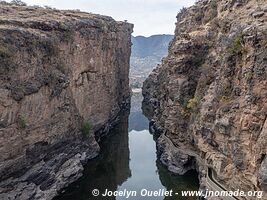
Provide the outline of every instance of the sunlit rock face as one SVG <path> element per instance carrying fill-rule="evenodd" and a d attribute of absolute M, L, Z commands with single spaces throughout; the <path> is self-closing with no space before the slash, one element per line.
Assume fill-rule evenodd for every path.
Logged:
<path fill-rule="evenodd" d="M 229 189 L 256 190 L 266 190 L 266 165 L 267 131 L 266 127 L 267 95 L 266 67 L 267 63 L 266 41 L 267 37 L 267 24 L 266 1 L 262 0 L 258 1 L 253 0 L 245 1 L 210 1 L 204 0 L 189 8 L 181 10 L 177 17 L 175 36 L 169 48 L 169 54 L 157 68 L 153 71 L 145 82 L 143 87 L 144 107 L 151 120 L 152 130 L 164 135 L 158 139 L 160 150 L 159 154 L 166 165 L 172 169 L 176 167 L 180 173 L 184 173 L 183 169 L 192 169 L 187 165 L 192 164 L 199 170 L 201 176 L 205 175 L 207 166 L 211 167 L 215 172 L 218 180 Z M 190 155 L 198 159 L 196 164 L 189 159 Z M 201 178 L 202 186 L 205 186 L 205 177 Z M 164 140 L 165 136 L 173 142 Z"/>
<path fill-rule="evenodd" d="M 102 133 L 107 132 L 115 122 L 119 112 L 129 104 L 129 81 L 128 77 L 129 69 L 129 60 L 131 48 L 131 34 L 133 26 L 127 23 L 114 21 L 111 17 L 103 16 L 76 11 L 64 11 L 34 7 L 20 6 L 11 6 L 1 2 L 0 9 L 0 123 L 0 175 L 1 179 L 0 188 L 0 198 L 9 195 L 10 199 L 50 199 L 57 194 L 57 191 L 81 176 L 84 162 L 98 154 L 99 148 L 94 136 L 100 137 Z M 88 132 L 84 136 L 82 132 Z"/>

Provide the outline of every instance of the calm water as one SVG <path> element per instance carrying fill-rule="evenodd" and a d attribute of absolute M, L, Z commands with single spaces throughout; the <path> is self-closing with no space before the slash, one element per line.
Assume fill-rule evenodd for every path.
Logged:
<path fill-rule="evenodd" d="M 129 191 L 137 191 L 137 195 L 142 189 L 155 190 L 163 189 L 172 190 L 178 192 L 182 190 L 198 190 L 198 180 L 196 172 L 190 172 L 182 176 L 172 175 L 165 167 L 161 165 L 156 156 L 156 146 L 152 136 L 148 130 L 148 121 L 139 109 L 131 109 L 130 117 L 126 114 L 122 115 L 120 124 L 106 137 L 101 141 L 101 154 L 95 159 L 90 161 L 85 168 L 83 177 L 68 187 L 63 192 L 56 200 L 65 200 L 118 199 L 125 199 L 125 197 L 95 197 L 91 194 L 93 189 L 99 189 L 100 193 L 104 193 L 105 189 L 111 190 L 111 191 L 127 189 Z M 194 198 L 172 197 L 152 197 L 154 198 L 136 196 L 128 199 L 147 199 L 170 200 L 174 199 L 185 200 L 190 200 Z"/>

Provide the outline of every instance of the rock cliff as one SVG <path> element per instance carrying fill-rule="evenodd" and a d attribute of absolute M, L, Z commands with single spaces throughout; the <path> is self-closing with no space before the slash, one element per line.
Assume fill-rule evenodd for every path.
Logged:
<path fill-rule="evenodd" d="M 205 176 L 208 167 L 214 171 L 216 179 L 229 190 L 265 190 L 265 200 L 267 188 L 267 122 L 266 118 L 267 112 L 267 84 L 266 77 L 267 55 L 267 9 L 265 0 L 201 0 L 188 9 L 182 9 L 177 17 L 175 36 L 169 48 L 169 54 L 162 62 L 150 75 L 143 85 L 144 109 L 151 121 L 151 131 L 157 133 L 159 137 L 157 140 L 158 152 L 161 161 L 173 172 L 181 174 L 196 167 L 200 175 L 201 187 L 207 186 Z M 255 197 L 246 197 L 246 199 L 255 199 Z"/>
<path fill-rule="evenodd" d="M 19 6 L 1 3 L 0 8 L 0 155 L 0 199 L 52 199 L 60 189 L 79 178 L 83 169 L 83 165 L 87 160 L 97 156 L 99 149 L 97 140 L 113 126 L 120 111 L 129 104 L 129 60 L 130 54 L 132 25 L 124 22 L 117 22 L 110 17 L 103 16 L 77 11 L 64 11 L 35 7 Z"/>

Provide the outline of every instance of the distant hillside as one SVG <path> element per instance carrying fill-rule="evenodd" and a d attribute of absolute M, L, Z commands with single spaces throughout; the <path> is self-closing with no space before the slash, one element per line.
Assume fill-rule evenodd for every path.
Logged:
<path fill-rule="evenodd" d="M 149 56 L 154 56 L 162 58 L 162 57 L 167 55 L 168 47 L 169 42 L 172 40 L 173 36 L 174 35 L 155 35 L 148 37 L 141 36 L 133 37 L 132 35 L 132 44 L 133 42 L 132 51 L 132 56 L 135 57 L 143 58 Z"/>
<path fill-rule="evenodd" d="M 173 38 L 173 35 L 167 35 L 163 34 L 165 35 L 154 35 L 149 37 L 139 36 L 135 36 L 137 37 L 132 36 L 132 44 L 133 42 L 132 48 L 130 72 L 130 83 L 132 87 L 141 87 L 143 82 L 153 69 L 156 65 L 160 63 L 162 58 L 166 56 L 168 51 L 168 46 L 170 42 Z"/>

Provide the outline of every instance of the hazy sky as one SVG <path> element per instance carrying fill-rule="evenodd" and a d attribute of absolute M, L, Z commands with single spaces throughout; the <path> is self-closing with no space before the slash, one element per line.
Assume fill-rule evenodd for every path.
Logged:
<path fill-rule="evenodd" d="M 177 12 L 183 7 L 191 6 L 196 0 L 22 0 L 30 5 L 46 5 L 57 8 L 62 9 L 79 9 L 83 11 L 112 16 L 115 20 L 128 20 L 128 22 L 133 23 L 135 26 L 133 35 L 141 35 L 148 36 L 156 34 L 173 34 L 175 26 Z"/>

